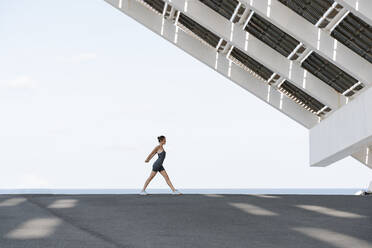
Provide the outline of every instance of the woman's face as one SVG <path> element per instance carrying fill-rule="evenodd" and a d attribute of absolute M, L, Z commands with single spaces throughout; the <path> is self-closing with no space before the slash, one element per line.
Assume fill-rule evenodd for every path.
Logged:
<path fill-rule="evenodd" d="M 166 138 L 164 138 L 161 142 L 162 144 L 166 144 Z"/>

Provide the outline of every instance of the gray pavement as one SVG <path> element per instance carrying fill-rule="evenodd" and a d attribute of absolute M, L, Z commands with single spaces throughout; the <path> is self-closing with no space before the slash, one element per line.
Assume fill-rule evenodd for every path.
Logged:
<path fill-rule="evenodd" d="M 282 248 L 323 248 L 372 248 L 372 196 L 294 195 L 184 195 L 180 196 L 166 195 L 151 195 L 147 196 L 131 195 L 0 195 L 0 248 L 78 247 L 103 248 L 127 247 L 150 248 L 222 247 L 235 248 L 243 247 Z"/>

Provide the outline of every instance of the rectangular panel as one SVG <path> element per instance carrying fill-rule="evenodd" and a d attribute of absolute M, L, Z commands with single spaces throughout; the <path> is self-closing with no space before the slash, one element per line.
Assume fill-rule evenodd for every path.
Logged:
<path fill-rule="evenodd" d="M 165 3 L 163 0 L 142 0 L 145 5 L 151 9 L 159 14 L 162 14 L 164 9 Z"/>
<path fill-rule="evenodd" d="M 322 17 L 332 5 L 334 2 L 334 0 L 277 0 L 310 22 L 315 25 Z"/>
<path fill-rule="evenodd" d="M 319 116 L 324 116 L 326 113 L 331 111 L 331 108 L 328 107 L 319 101 L 291 83 L 289 81 L 285 80 L 279 87 L 280 92 L 281 91 L 287 96 L 314 114 L 318 115 Z"/>
<path fill-rule="evenodd" d="M 299 44 L 300 42 L 295 39 L 262 17 L 255 13 L 254 13 L 247 25 L 244 29 L 278 52 L 286 57 L 288 57 L 292 52 Z"/>
<path fill-rule="evenodd" d="M 198 37 L 214 48 L 216 48 L 220 40 L 220 37 L 219 37 L 193 20 L 182 13 L 181 12 L 178 21 L 178 25 L 181 24 L 181 28 L 186 28 L 187 30 L 185 31 L 190 31 Z"/>
<path fill-rule="evenodd" d="M 329 85 L 334 89 L 341 94 L 347 91 L 358 83 L 358 80 L 348 74 L 333 64 L 316 53 L 317 52 L 312 52 L 310 56 L 308 56 L 306 60 L 301 64 L 301 66 L 320 79 Z M 361 90 L 364 86 L 362 83 L 346 94 L 346 96 L 350 96 L 354 95 L 355 91 Z"/>
<path fill-rule="evenodd" d="M 237 0 L 198 0 L 209 7 L 224 17 L 229 20 L 231 19 L 235 11 L 235 10 L 239 3 Z"/>
<path fill-rule="evenodd" d="M 268 81 L 270 78 L 274 73 L 269 69 L 246 54 L 240 50 L 238 48 L 234 47 L 231 52 L 229 58 L 230 59 L 235 63 L 244 69 L 252 72 L 258 75 L 265 80 Z"/>

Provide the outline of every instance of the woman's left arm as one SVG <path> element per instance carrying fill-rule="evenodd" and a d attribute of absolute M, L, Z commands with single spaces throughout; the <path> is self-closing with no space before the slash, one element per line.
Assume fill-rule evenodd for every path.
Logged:
<path fill-rule="evenodd" d="M 151 159 L 156 153 L 159 147 L 160 146 L 156 146 L 153 150 L 148 156 L 145 161 L 147 164 Z"/>

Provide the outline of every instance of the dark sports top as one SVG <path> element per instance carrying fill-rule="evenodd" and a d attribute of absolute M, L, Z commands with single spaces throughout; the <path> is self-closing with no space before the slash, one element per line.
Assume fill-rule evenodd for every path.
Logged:
<path fill-rule="evenodd" d="M 154 162 L 157 164 L 162 164 L 165 158 L 166 154 L 165 150 L 161 151 L 163 152 L 157 153 L 158 155 L 158 159 Z"/>

